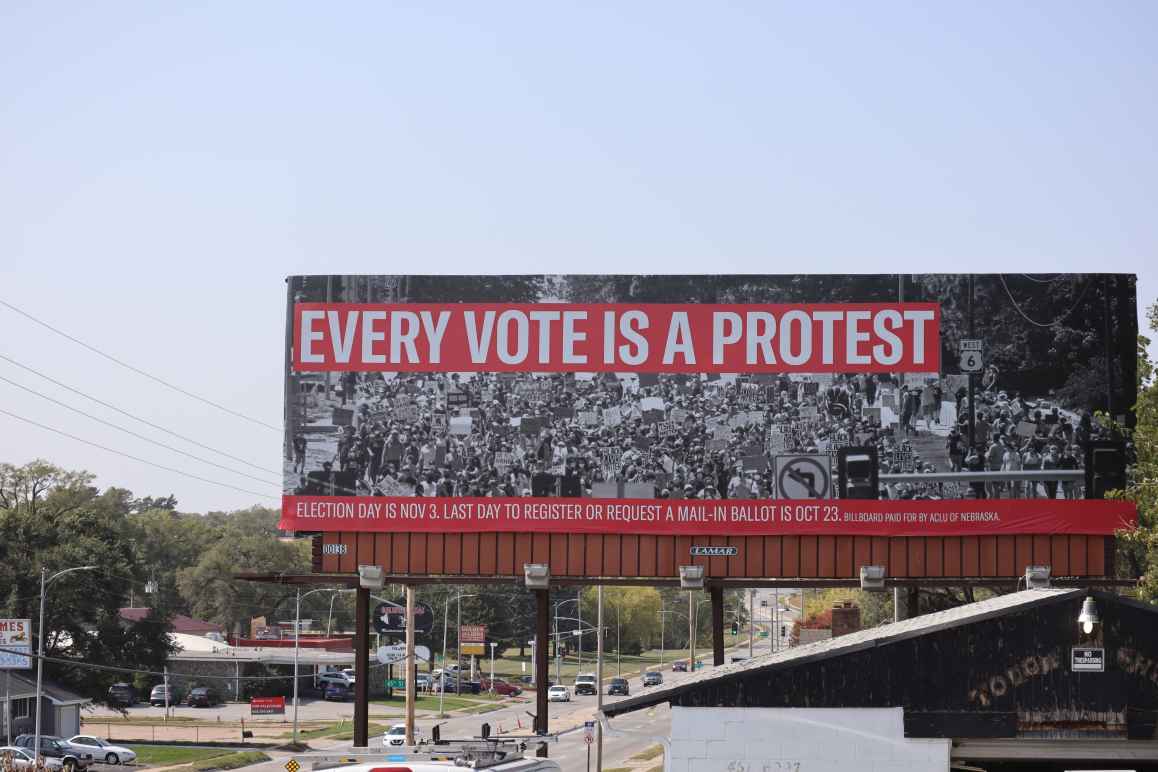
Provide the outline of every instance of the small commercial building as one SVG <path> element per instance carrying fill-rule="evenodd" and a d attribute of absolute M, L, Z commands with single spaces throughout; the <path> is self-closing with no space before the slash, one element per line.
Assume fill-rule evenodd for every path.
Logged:
<path fill-rule="evenodd" d="M 673 709 L 673 726 L 665 768 L 667 772 L 725 772 L 729 770 L 888 770 L 892 772 L 946 772 L 951 769 L 1056 771 L 1069 770 L 1158 770 L 1158 608 L 1109 593 L 1067 589 L 1042 589 L 1019 592 L 714 668 L 683 681 L 604 706 L 607 717 L 669 701 Z"/>
<path fill-rule="evenodd" d="M 204 637 L 175 633 L 170 635 L 177 649 L 170 657 L 169 663 L 172 671 L 182 673 L 182 677 L 171 677 L 171 681 L 183 692 L 195 685 L 214 686 L 227 701 L 243 701 L 256 694 L 277 691 L 292 692 L 292 681 L 283 678 L 292 675 L 296 652 L 292 646 L 234 646 Z M 350 651 L 334 651 L 302 646 L 297 651 L 300 686 L 304 689 L 312 688 L 315 673 L 354 666 L 354 654 Z M 276 685 L 251 679 L 269 676 L 283 676 Z M 377 694 L 383 689 L 379 684 Z"/>
<path fill-rule="evenodd" d="M 12 739 L 21 734 L 35 732 L 36 690 L 35 676 L 22 675 L 12 671 L 7 671 L 0 680 L 0 717 L 0 737 L 4 736 L 7 726 L 11 726 Z M 40 705 L 42 734 L 69 737 L 80 732 L 80 712 L 82 707 L 90 703 L 89 699 L 73 693 L 50 681 L 44 681 Z M 6 715 L 7 705 L 11 705 L 11 715 Z"/>

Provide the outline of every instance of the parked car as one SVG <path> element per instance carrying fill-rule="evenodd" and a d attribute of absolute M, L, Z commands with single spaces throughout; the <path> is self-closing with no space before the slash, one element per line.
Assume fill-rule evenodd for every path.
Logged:
<path fill-rule="evenodd" d="M 548 702 L 571 702 L 571 691 L 564 685 L 555 685 L 548 688 Z"/>
<path fill-rule="evenodd" d="M 629 687 L 627 679 L 618 677 L 611 679 L 607 693 L 609 695 L 616 695 L 629 696 Z"/>
<path fill-rule="evenodd" d="M 2 746 L 0 750 L 0 763 L 6 756 L 10 758 L 12 763 L 17 770 L 32 772 L 37 767 L 31 751 L 20 747 L 12 746 Z M 63 769 L 63 763 L 60 758 L 50 757 L 44 757 L 44 767 L 51 772 L 58 772 Z"/>
<path fill-rule="evenodd" d="M 383 734 L 383 745 L 390 747 L 399 747 L 405 745 L 405 724 L 394 724 Z M 414 732 L 414 739 L 416 743 L 420 741 L 422 737 L 421 732 L 416 725 Z"/>
<path fill-rule="evenodd" d="M 317 684 L 319 689 L 324 689 L 331 684 L 337 684 L 340 686 L 349 686 L 350 690 L 354 688 L 354 677 L 346 674 L 341 670 L 329 670 L 317 675 Z"/>
<path fill-rule="evenodd" d="M 347 686 L 335 683 L 330 683 L 325 686 L 323 694 L 323 699 L 327 701 L 351 701 L 354 697 L 354 690 Z"/>
<path fill-rule="evenodd" d="M 452 675 L 445 675 L 434 683 L 433 690 L 437 691 L 441 690 L 447 693 L 455 692 L 459 692 L 460 688 L 457 680 Z M 461 684 L 461 693 L 466 694 L 479 694 L 482 690 L 480 682 L 476 681 L 463 680 Z"/>
<path fill-rule="evenodd" d="M 480 685 L 483 691 L 492 691 L 497 694 L 504 696 L 516 696 L 522 693 L 523 689 L 519 686 L 506 681 L 500 678 L 482 679 Z"/>
<path fill-rule="evenodd" d="M 661 672 L 657 671 L 647 671 L 643 673 L 642 680 L 642 684 L 644 687 L 661 685 L 663 682 L 663 677 Z"/>
<path fill-rule="evenodd" d="M 107 701 L 110 706 L 123 706 L 128 707 L 136 704 L 137 700 L 136 690 L 129 683 L 115 683 L 107 690 Z"/>
<path fill-rule="evenodd" d="M 172 685 L 167 686 L 163 684 L 155 686 L 151 689 L 149 700 L 150 704 L 156 707 L 163 707 L 167 704 L 171 706 L 181 704 L 180 692 Z"/>
<path fill-rule="evenodd" d="M 352 689 L 355 684 L 355 680 L 354 676 L 343 671 L 328 671 L 318 675 L 317 680 L 319 687 L 324 690 L 328 685 L 335 684 L 348 687 Z"/>
<path fill-rule="evenodd" d="M 93 756 L 90 749 L 72 745 L 62 738 L 48 735 L 40 735 L 40 752 L 42 756 L 59 759 L 64 768 L 85 769 L 93 763 Z M 35 749 L 35 734 L 24 734 L 17 737 L 14 745 L 29 750 Z"/>
<path fill-rule="evenodd" d="M 432 690 L 434 679 L 430 674 L 424 673 L 417 673 L 415 679 L 415 684 L 417 691 L 424 692 Z"/>
<path fill-rule="evenodd" d="M 211 688 L 205 687 L 198 687 L 191 690 L 186 699 L 186 704 L 191 707 L 212 707 L 221 704 L 222 700 L 219 694 Z"/>
<path fill-rule="evenodd" d="M 598 690 L 595 673 L 577 674 L 574 684 L 574 692 L 576 696 L 581 695 L 596 695 Z"/>
<path fill-rule="evenodd" d="M 108 764 L 131 764 L 137 759 L 137 753 L 127 747 L 112 744 L 94 736 L 78 735 L 71 737 L 68 741 L 71 745 L 86 749 L 92 753 L 94 760 L 101 761 Z"/>

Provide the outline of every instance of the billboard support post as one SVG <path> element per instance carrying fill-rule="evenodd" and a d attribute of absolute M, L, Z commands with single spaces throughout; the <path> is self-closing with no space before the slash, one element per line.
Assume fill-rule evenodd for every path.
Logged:
<path fill-rule="evenodd" d="M 417 672 L 415 656 L 415 593 L 413 585 L 406 585 L 406 610 L 407 618 L 405 646 L 406 650 L 405 725 L 405 741 L 408 746 L 414 745 L 415 708 L 416 692 L 416 678 Z"/>
<path fill-rule="evenodd" d="M 366 747 L 368 743 L 368 695 L 369 623 L 369 610 L 370 592 L 368 588 L 358 587 L 356 591 L 355 613 L 356 619 L 355 664 L 355 695 L 353 741 L 354 747 Z"/>
<path fill-rule="evenodd" d="M 713 649 L 713 662 L 714 666 L 724 665 L 724 621 L 723 588 L 718 585 L 714 585 L 709 588 L 711 603 L 711 614 Z"/>
<path fill-rule="evenodd" d="M 538 735 L 545 735 L 548 731 L 548 658 L 549 650 L 546 644 L 550 639 L 550 612 L 549 589 L 538 589 L 533 591 L 536 599 L 536 630 L 535 637 L 537 644 L 534 648 L 534 676 L 536 691 L 536 706 L 534 720 L 534 732 Z"/>

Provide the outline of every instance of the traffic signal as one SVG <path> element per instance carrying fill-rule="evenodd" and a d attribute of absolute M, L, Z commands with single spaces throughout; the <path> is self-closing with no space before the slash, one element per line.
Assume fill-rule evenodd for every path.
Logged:
<path fill-rule="evenodd" d="M 879 465 L 876 447 L 845 447 L 838 449 L 838 485 L 839 497 L 843 499 L 879 499 Z"/>
<path fill-rule="evenodd" d="M 731 628 L 731 633 L 734 637 L 739 634 L 739 622 L 733 622 Z"/>
<path fill-rule="evenodd" d="M 1104 440 L 1087 442 L 1085 446 L 1085 483 L 1087 499 L 1104 499 L 1107 491 L 1124 489 L 1126 485 L 1126 463 L 1125 442 Z"/>

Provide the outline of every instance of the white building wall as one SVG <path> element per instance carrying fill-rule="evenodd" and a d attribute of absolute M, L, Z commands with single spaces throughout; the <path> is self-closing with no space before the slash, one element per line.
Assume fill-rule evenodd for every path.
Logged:
<path fill-rule="evenodd" d="M 883 772 L 949 772 L 950 741 L 946 739 L 910 739 L 903 736 L 903 709 L 707 708 L 672 707 L 672 741 L 665 757 L 665 772 Z"/>

